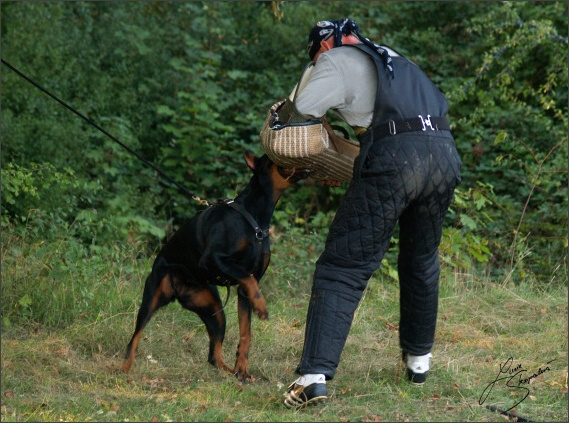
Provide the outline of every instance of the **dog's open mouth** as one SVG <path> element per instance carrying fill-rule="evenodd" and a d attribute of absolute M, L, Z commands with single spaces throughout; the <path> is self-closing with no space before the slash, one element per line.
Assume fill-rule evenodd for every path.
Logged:
<path fill-rule="evenodd" d="M 296 182 L 300 180 L 307 179 L 310 175 L 310 169 L 295 169 L 297 168 L 290 169 L 286 169 L 278 165 L 278 170 L 281 176 L 286 179 L 292 182 Z"/>

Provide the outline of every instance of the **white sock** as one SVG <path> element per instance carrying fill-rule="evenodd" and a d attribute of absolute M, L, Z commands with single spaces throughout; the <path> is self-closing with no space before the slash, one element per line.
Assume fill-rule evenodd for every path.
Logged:
<path fill-rule="evenodd" d="M 424 373 L 430 369 L 430 359 L 433 355 L 430 353 L 422 356 L 416 356 L 409 354 L 407 356 L 407 365 L 409 369 L 416 373 Z"/>
<path fill-rule="evenodd" d="M 302 376 L 301 376 L 297 379 L 295 383 L 302 386 L 306 386 L 310 385 L 314 383 L 326 383 L 326 379 L 324 374 L 306 374 Z"/>

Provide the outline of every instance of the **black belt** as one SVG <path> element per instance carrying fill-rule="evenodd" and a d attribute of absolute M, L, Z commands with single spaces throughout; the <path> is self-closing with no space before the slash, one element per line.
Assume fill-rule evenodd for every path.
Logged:
<path fill-rule="evenodd" d="M 391 120 L 374 128 L 374 138 L 378 139 L 390 135 L 394 135 L 407 132 L 418 131 L 422 131 L 427 132 L 439 130 L 450 130 L 450 125 L 445 117 L 432 117 L 428 114 L 426 118 L 420 115 L 416 118 L 395 121 Z"/>

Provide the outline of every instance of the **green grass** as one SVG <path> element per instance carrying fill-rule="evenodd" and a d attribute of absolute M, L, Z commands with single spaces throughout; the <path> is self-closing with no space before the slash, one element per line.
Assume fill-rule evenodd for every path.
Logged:
<path fill-rule="evenodd" d="M 133 330 L 144 279 L 152 262 L 136 244 L 134 249 L 114 248 L 94 261 L 71 245 L 43 250 L 42 246 L 19 239 L 3 238 L 2 265 L 2 301 L 3 305 L 1 411 L 2 421 L 502 421 L 507 420 L 477 403 L 485 388 L 496 378 L 501 365 L 510 357 L 531 374 L 551 360 L 550 369 L 527 385 L 530 395 L 515 408 L 519 415 L 537 421 L 568 421 L 567 388 L 567 290 L 565 286 L 543 288 L 531 283 L 504 286 L 473 274 L 457 273 L 446 267 L 442 272 L 438 322 L 432 372 L 427 383 L 420 389 L 405 382 L 400 365 L 397 328 L 399 313 L 397 284 L 377 273 L 372 279 L 357 311 L 335 380 L 328 383 L 329 401 L 322 405 L 298 411 L 287 410 L 281 403 L 287 385 L 295 379 L 294 371 L 301 353 L 313 265 L 323 245 L 312 237 L 282 237 L 273 241 L 273 261 L 261 285 L 268 303 L 270 320 L 254 319 L 250 369 L 256 382 L 239 386 L 235 378 L 207 364 L 207 332 L 198 317 L 173 304 L 159 311 L 146 328 L 133 369 L 126 375 L 119 371 L 125 348 Z M 238 340 L 235 294 L 233 290 L 226 311 L 228 324 L 224 353 L 226 361 L 232 364 Z M 497 382 L 487 402 L 506 409 L 521 399 L 519 391 Z M 65 268 L 55 263 L 67 256 Z M 56 268 L 58 278 L 49 279 Z"/>

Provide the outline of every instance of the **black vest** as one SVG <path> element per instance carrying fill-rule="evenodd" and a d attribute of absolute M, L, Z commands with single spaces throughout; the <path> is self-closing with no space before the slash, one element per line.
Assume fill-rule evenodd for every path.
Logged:
<path fill-rule="evenodd" d="M 396 56 L 392 57 L 395 77 L 392 79 L 379 54 L 369 47 L 363 44 L 345 45 L 355 47 L 368 54 L 376 66 L 378 77 L 378 84 L 373 117 L 371 126 L 375 127 L 386 123 L 390 120 L 396 121 L 423 116 L 444 117 L 448 112 L 448 102 L 440 91 L 420 68 L 414 63 L 403 56 Z"/>

